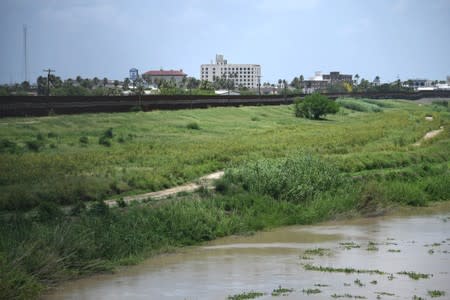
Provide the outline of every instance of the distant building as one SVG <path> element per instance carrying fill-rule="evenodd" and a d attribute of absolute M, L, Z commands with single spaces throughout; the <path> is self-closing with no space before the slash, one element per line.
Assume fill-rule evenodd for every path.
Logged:
<path fill-rule="evenodd" d="M 329 84 L 329 80 L 324 80 L 322 73 L 320 71 L 316 71 L 314 76 L 309 78 L 309 79 L 303 81 L 303 84 L 305 93 L 312 93 L 315 91 L 323 90 L 327 88 Z"/>
<path fill-rule="evenodd" d="M 222 55 L 216 55 L 216 60 L 215 64 L 202 64 L 200 68 L 200 79 L 206 81 L 213 82 L 219 78 L 223 78 L 233 80 L 236 87 L 240 86 L 250 88 L 257 88 L 260 81 L 261 75 L 261 66 L 257 64 L 228 64 L 226 59 L 225 61 Z"/>
<path fill-rule="evenodd" d="M 177 84 L 181 83 L 183 79 L 188 75 L 184 73 L 182 69 L 178 70 L 165 70 L 161 69 L 159 70 L 152 70 L 148 71 L 143 74 L 143 78 L 148 82 L 152 84 L 153 84 L 159 81 L 172 81 L 176 83 Z"/>
<path fill-rule="evenodd" d="M 431 88 L 432 86 L 433 81 L 432 80 L 422 79 L 409 79 L 407 82 L 409 87 L 410 87 L 416 90 L 420 89 L 422 90 L 425 88 Z"/>
<path fill-rule="evenodd" d="M 352 75 L 340 74 L 340 72 L 338 72 L 334 71 L 336 72 L 330 72 L 330 74 L 324 74 L 323 76 L 323 80 L 328 80 L 331 85 L 342 82 L 347 82 L 351 84 L 352 82 Z"/>
<path fill-rule="evenodd" d="M 319 71 L 317 71 L 314 76 L 303 82 L 305 93 L 311 93 L 315 91 L 325 90 L 330 86 L 338 83 L 345 82 L 352 83 L 352 75 L 342 74 L 339 72 L 330 72 L 330 74 L 323 74 Z"/>

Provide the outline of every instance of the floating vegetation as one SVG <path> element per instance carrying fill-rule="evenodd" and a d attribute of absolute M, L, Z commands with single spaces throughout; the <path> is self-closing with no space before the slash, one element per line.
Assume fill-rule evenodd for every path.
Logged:
<path fill-rule="evenodd" d="M 376 285 L 378 283 L 377 280 L 374 280 L 370 282 L 371 284 Z"/>
<path fill-rule="evenodd" d="M 388 276 L 388 280 L 393 280 L 395 277 L 394 278 L 393 274 L 391 274 Z"/>
<path fill-rule="evenodd" d="M 294 289 L 282 288 L 280 285 L 278 288 L 273 290 L 271 294 L 273 296 L 285 296 L 294 291 Z"/>
<path fill-rule="evenodd" d="M 344 283 L 344 286 L 348 286 L 347 287 L 352 285 L 349 283 Z"/>
<path fill-rule="evenodd" d="M 309 255 L 315 255 L 319 256 L 330 255 L 330 249 L 321 248 L 318 248 L 314 249 L 309 249 L 305 250 L 304 254 Z"/>
<path fill-rule="evenodd" d="M 398 249 L 388 249 L 388 252 L 394 253 L 398 253 L 402 251 Z"/>
<path fill-rule="evenodd" d="M 427 299 L 414 295 L 412 298 L 412 300 L 425 300 Z"/>
<path fill-rule="evenodd" d="M 304 260 L 313 260 L 313 258 L 312 257 L 306 256 L 305 255 L 300 257 L 300 258 Z"/>
<path fill-rule="evenodd" d="M 375 292 L 375 294 L 377 294 L 381 296 L 395 296 L 395 295 L 394 293 L 382 292 Z"/>
<path fill-rule="evenodd" d="M 429 290 L 428 292 L 428 296 L 429 294 L 432 298 L 436 297 L 440 297 L 445 295 L 446 294 L 445 291 L 435 290 Z"/>
<path fill-rule="evenodd" d="M 330 285 L 324 284 L 314 284 L 314 286 L 319 287 L 327 287 Z"/>
<path fill-rule="evenodd" d="M 264 295 L 264 293 L 251 291 L 252 292 L 250 292 L 228 296 L 227 300 L 239 300 L 250 299 L 254 299 L 258 297 L 260 297 Z"/>
<path fill-rule="evenodd" d="M 307 290 L 303 289 L 302 291 L 308 295 L 312 294 L 316 294 L 321 293 L 321 290 L 316 288 L 314 289 L 305 289 Z"/>
<path fill-rule="evenodd" d="M 392 241 L 396 239 L 394 238 L 392 238 L 388 237 L 387 240 Z"/>
<path fill-rule="evenodd" d="M 378 247 L 376 247 L 378 244 L 372 241 L 369 241 L 368 246 L 366 250 L 369 251 L 377 251 L 379 250 Z"/>
<path fill-rule="evenodd" d="M 361 279 L 357 279 L 353 282 L 360 287 L 366 286 L 359 280 Z"/>
<path fill-rule="evenodd" d="M 355 248 L 360 248 L 360 245 L 357 244 L 353 242 L 341 242 L 343 243 L 338 243 L 342 246 L 347 250 L 349 250 Z"/>
<path fill-rule="evenodd" d="M 429 255 L 430 254 L 434 254 L 435 251 L 433 249 L 429 249 L 431 250 L 428 250 Z"/>
<path fill-rule="evenodd" d="M 410 277 L 412 279 L 416 280 L 423 279 L 427 279 L 432 276 L 431 274 L 427 274 L 411 272 L 401 271 L 403 272 L 397 272 L 397 274 L 402 275 L 406 275 Z"/>
<path fill-rule="evenodd" d="M 364 296 L 360 296 L 356 295 L 354 296 L 350 294 L 334 294 L 330 296 L 333 298 L 346 298 L 353 299 L 351 298 L 356 299 L 368 299 Z"/>
<path fill-rule="evenodd" d="M 377 274 L 381 275 L 386 274 L 386 273 L 379 270 L 368 270 L 364 269 L 344 268 L 336 268 L 330 267 L 316 266 L 309 264 L 307 264 L 303 267 L 307 270 L 313 271 L 332 272 L 337 272 L 350 274 L 351 273 L 360 273 L 373 274 Z"/>

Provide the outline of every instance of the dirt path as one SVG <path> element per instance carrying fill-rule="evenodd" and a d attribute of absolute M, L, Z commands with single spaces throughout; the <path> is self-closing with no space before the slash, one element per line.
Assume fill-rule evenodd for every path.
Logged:
<path fill-rule="evenodd" d="M 150 198 L 153 199 L 162 199 L 177 194 L 181 192 L 192 192 L 198 189 L 203 186 L 209 188 L 211 188 L 213 181 L 219 179 L 223 176 L 224 172 L 223 171 L 219 171 L 202 177 L 196 182 L 187 183 L 187 184 L 163 190 L 159 191 L 142 194 L 131 196 L 122 197 L 126 204 L 135 201 L 142 201 Z M 105 202 L 108 206 L 112 207 L 117 205 L 117 199 L 112 199 L 110 200 L 106 200 Z"/>
<path fill-rule="evenodd" d="M 413 144 L 415 146 L 420 146 L 422 142 L 433 138 L 435 137 L 442 132 L 443 132 L 444 129 L 442 125 L 439 129 L 427 132 L 421 140 Z"/>

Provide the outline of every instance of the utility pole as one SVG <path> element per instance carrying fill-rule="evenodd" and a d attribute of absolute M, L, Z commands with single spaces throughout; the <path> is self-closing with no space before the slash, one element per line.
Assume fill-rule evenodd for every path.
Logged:
<path fill-rule="evenodd" d="M 27 50 L 27 25 L 24 25 L 23 28 L 24 47 L 24 81 L 28 81 L 28 67 Z"/>
<path fill-rule="evenodd" d="M 53 70 L 49 68 L 47 69 L 45 69 L 42 71 L 47 73 L 47 96 L 50 96 L 50 74 L 55 72 L 55 70 Z"/>

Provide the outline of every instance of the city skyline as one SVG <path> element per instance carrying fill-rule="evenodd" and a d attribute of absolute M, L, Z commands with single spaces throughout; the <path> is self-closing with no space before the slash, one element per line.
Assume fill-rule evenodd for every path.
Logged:
<path fill-rule="evenodd" d="M 275 82 L 279 79 L 289 80 L 302 74 L 305 78 L 313 76 L 315 71 L 340 71 L 347 74 L 356 74 L 371 81 L 378 75 L 384 83 L 398 79 L 423 78 L 444 80 L 450 72 L 450 1 L 438 0 L 430 2 L 412 1 L 367 1 L 361 2 L 350 0 L 335 2 L 320 0 L 250 1 L 242 2 L 235 0 L 225 2 L 192 0 L 186 1 L 133 1 L 129 2 L 97 0 L 93 1 L 17 1 L 5 0 L 0 5 L 1 38 L 3 42 L 0 58 L 0 84 L 24 81 L 24 55 L 23 26 L 27 25 L 28 78 L 33 83 L 38 76 L 45 76 L 43 70 L 49 67 L 56 70 L 56 75 L 62 78 L 95 77 L 121 80 L 128 76 L 129 68 L 136 67 L 142 73 L 154 69 L 182 69 L 190 76 L 199 78 L 199 66 L 211 62 L 217 53 L 224 54 L 230 64 L 260 64 L 262 73 L 261 82 Z"/>

